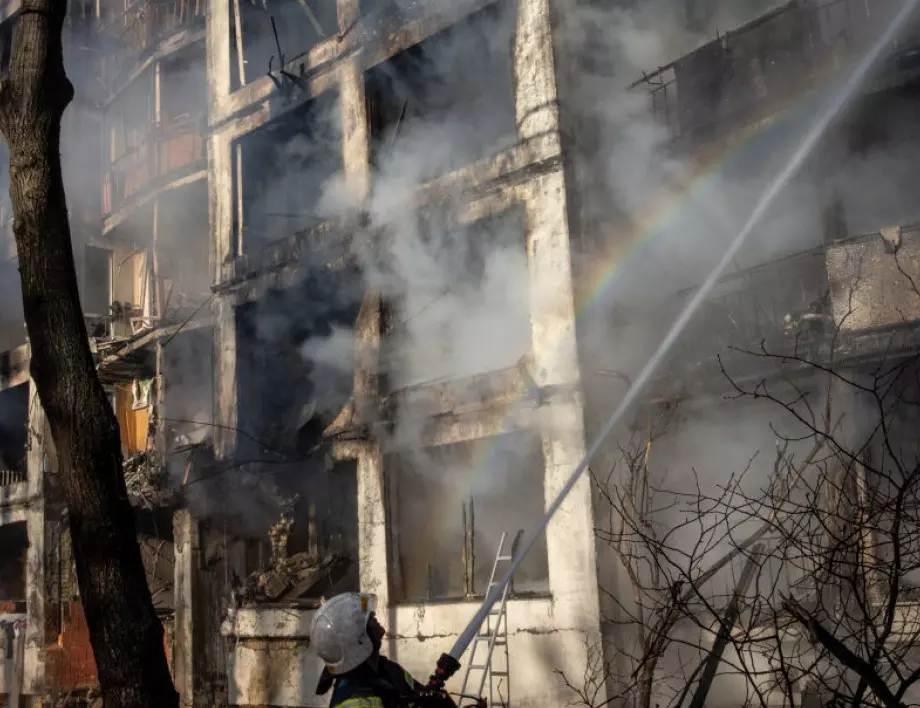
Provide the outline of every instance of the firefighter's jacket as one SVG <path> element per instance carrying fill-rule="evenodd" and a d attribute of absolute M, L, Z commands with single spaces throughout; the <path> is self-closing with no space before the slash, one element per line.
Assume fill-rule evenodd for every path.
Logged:
<path fill-rule="evenodd" d="M 329 708 L 418 708 L 433 706 L 436 702 L 445 708 L 450 708 L 455 705 L 452 700 L 445 695 L 442 700 L 432 702 L 431 698 L 415 695 L 424 689 L 424 685 L 417 681 L 397 663 L 380 656 L 378 658 L 376 670 L 367 662 L 347 673 L 334 678 L 324 671 L 317 688 L 317 694 L 322 695 L 334 686 Z"/>

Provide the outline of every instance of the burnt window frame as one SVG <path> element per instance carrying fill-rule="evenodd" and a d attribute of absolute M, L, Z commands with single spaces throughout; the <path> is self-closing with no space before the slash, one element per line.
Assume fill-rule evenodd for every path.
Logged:
<path fill-rule="evenodd" d="M 325 157 L 335 156 L 337 167 L 327 176 L 327 180 L 345 171 L 345 153 L 341 124 L 342 94 L 339 85 L 333 85 L 263 122 L 257 127 L 234 137 L 231 142 L 232 225 L 228 256 L 232 259 L 248 256 L 256 256 L 266 248 L 275 245 L 296 234 L 310 231 L 329 221 L 313 214 L 313 223 L 305 227 L 293 227 L 283 236 L 273 239 L 258 238 L 254 240 L 246 238 L 247 227 L 247 202 L 246 185 L 251 183 L 252 172 L 246 170 L 247 150 L 252 151 L 254 142 L 267 139 L 266 134 L 272 131 L 290 130 L 282 122 L 295 120 L 298 116 L 302 119 L 320 115 L 328 119 L 329 125 L 336 122 L 331 119 L 338 116 L 336 151 L 329 150 Z M 318 131 L 305 125 L 305 129 L 292 133 L 288 140 L 292 139 L 294 135 L 313 137 Z M 315 210 L 319 203 L 319 198 L 309 208 Z"/>
<path fill-rule="evenodd" d="M 88 244 L 83 247 L 83 255 L 82 272 L 83 278 L 81 296 L 81 304 L 83 304 L 85 317 L 96 318 L 108 317 L 111 313 L 111 308 L 114 296 L 114 284 L 115 280 L 114 263 L 114 250 Z M 107 253 L 107 276 L 108 284 L 107 309 L 103 312 L 93 312 L 87 309 L 84 299 L 89 300 L 86 296 L 87 288 L 90 287 L 91 280 L 88 260 L 88 256 L 91 251 L 97 251 Z"/>
<path fill-rule="evenodd" d="M 500 536 L 488 540 L 481 549 L 475 544 L 476 532 L 475 508 L 467 505 L 478 498 L 475 494 L 463 500 L 457 512 L 462 521 L 462 548 L 452 549 L 462 561 L 463 592 L 431 595 L 431 577 L 427 582 L 427 594 L 423 597 L 409 591 L 406 582 L 401 576 L 403 556 L 399 545 L 403 536 L 399 527 L 399 501 L 403 455 L 410 450 L 393 450 L 381 458 L 383 467 L 388 591 L 391 603 L 397 606 L 411 606 L 421 604 L 444 604 L 481 601 L 488 593 L 487 580 L 483 578 L 481 584 L 477 586 L 477 560 L 485 561 L 483 567 L 491 571 L 497 553 Z M 505 431 L 492 435 L 439 445 L 426 446 L 424 450 L 438 450 L 441 454 L 450 449 L 467 448 L 469 457 L 476 458 L 476 445 L 493 446 L 497 440 L 514 438 L 534 444 L 533 452 L 541 460 L 537 479 L 526 479 L 530 485 L 539 480 L 539 505 L 533 508 L 535 525 L 545 514 L 546 462 L 542 438 L 538 430 L 532 428 Z M 541 584 L 540 589 L 517 591 L 513 578 L 510 584 L 508 598 L 520 600 L 552 598 L 552 586 L 550 581 L 549 554 L 545 533 L 531 553 L 542 553 L 541 579 L 532 582 Z M 520 539 L 520 532 L 528 533 L 529 528 L 514 528 L 510 526 L 505 530 L 506 536 L 502 554 L 509 555 Z M 527 472 L 521 469 L 515 475 L 523 476 Z M 470 477 L 475 473 L 471 470 L 466 470 Z"/>

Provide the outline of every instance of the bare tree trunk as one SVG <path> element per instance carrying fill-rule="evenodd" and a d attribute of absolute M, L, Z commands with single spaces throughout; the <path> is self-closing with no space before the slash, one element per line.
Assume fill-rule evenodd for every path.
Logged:
<path fill-rule="evenodd" d="M 178 697 L 171 681 L 164 651 L 162 626 L 155 614 L 138 547 L 133 514 L 127 496 L 117 424 L 97 376 L 80 307 L 59 152 L 62 114 L 74 95 L 63 65 L 62 29 L 66 10 L 65 0 L 22 0 L 19 21 L 15 30 L 10 75 L 0 89 L 0 127 L 10 146 L 10 192 L 22 285 L 24 313 L 32 351 L 31 369 L 59 458 L 62 484 L 67 503 L 79 588 L 90 633 L 104 704 L 108 708 L 178 706 Z"/>

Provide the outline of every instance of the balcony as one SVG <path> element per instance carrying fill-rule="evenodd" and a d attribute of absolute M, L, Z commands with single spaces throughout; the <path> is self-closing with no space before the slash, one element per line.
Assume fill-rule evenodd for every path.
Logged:
<path fill-rule="evenodd" d="M 7 487 L 27 482 L 27 474 L 25 470 L 11 469 L 4 469 L 0 468 L 0 487 Z"/>
<path fill-rule="evenodd" d="M 710 376 L 718 376 L 720 371 L 719 358 L 735 373 L 743 375 L 745 369 L 763 369 L 764 361 L 747 353 L 765 350 L 771 354 L 788 355 L 795 353 L 807 356 L 824 347 L 834 329 L 829 300 L 829 290 L 824 249 L 820 248 L 780 259 L 758 267 L 730 275 L 718 284 L 712 296 L 706 300 L 677 344 L 672 356 L 677 365 L 670 369 L 669 378 L 677 374 L 681 380 L 702 382 Z M 688 290 L 678 294 L 654 312 L 620 321 L 626 337 L 633 322 L 646 329 L 650 322 L 660 323 L 662 328 L 669 327 L 696 292 Z M 691 371 L 700 373 L 691 377 Z M 662 332 L 656 342 L 664 337 Z"/>
<path fill-rule="evenodd" d="M 648 89 L 651 113 L 677 137 L 700 140 L 740 127 L 767 114 L 800 94 L 825 83 L 828 71 L 836 69 L 864 52 L 883 31 L 900 5 L 899 0 L 825 0 L 816 2 L 791 2 L 647 75 L 633 85 Z M 911 31 L 890 49 L 882 74 L 887 80 L 902 81 L 918 72 L 918 32 Z"/>
<path fill-rule="evenodd" d="M 152 51 L 161 42 L 172 35 L 184 30 L 204 30 L 206 3 L 199 0 L 136 0 L 128 9 L 109 18 L 102 29 L 111 37 L 117 40 L 123 51 L 139 58 Z"/>
<path fill-rule="evenodd" d="M 103 179 L 103 214 L 110 214 L 121 208 L 125 202 L 151 184 L 164 181 L 170 176 L 186 170 L 205 159 L 205 143 L 201 130 L 202 120 L 198 117 L 186 117 L 152 130 L 144 136 L 139 145 L 113 160 Z"/>

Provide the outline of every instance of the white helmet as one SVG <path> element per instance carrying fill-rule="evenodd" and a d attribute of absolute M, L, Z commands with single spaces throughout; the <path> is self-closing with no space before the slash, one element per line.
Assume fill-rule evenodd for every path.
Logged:
<path fill-rule="evenodd" d="M 334 675 L 340 675 L 358 667 L 368 659 L 374 651 L 371 639 L 367 633 L 367 622 L 376 605 L 375 595 L 356 593 L 344 593 L 330 599 L 317 610 L 311 625 L 310 640 L 318 655 L 325 663 L 329 672 Z"/>

